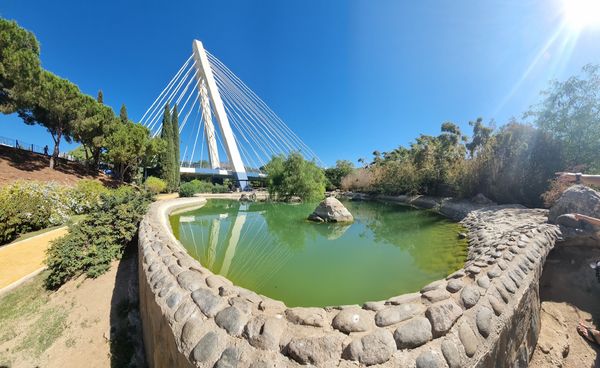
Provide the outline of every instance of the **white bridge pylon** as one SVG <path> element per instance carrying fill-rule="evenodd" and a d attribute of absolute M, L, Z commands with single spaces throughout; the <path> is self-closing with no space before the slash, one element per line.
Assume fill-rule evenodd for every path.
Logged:
<path fill-rule="evenodd" d="M 247 186 L 249 179 L 264 177 L 263 167 L 273 156 L 298 152 L 308 159 L 321 163 L 316 155 L 255 93 L 218 59 L 207 51 L 199 40 L 194 40 L 191 55 L 143 115 L 140 122 L 151 130 L 153 136 L 159 135 L 162 127 L 162 114 L 165 105 L 169 104 L 171 111 L 178 105 L 180 138 L 182 155 L 180 168 L 182 173 L 208 174 L 234 177 L 242 188 Z M 223 156 L 227 156 L 227 161 L 220 161 Z M 215 120 L 219 130 L 215 129 Z"/>

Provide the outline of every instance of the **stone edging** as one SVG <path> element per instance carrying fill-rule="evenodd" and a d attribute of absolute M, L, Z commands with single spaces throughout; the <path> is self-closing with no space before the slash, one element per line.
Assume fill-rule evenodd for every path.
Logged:
<path fill-rule="evenodd" d="M 407 201 L 402 197 L 379 197 L 378 199 L 416 205 L 423 204 L 455 218 L 462 216 L 469 242 L 468 259 L 464 268 L 426 286 L 420 292 L 397 296 L 384 301 L 368 302 L 363 305 L 321 308 L 287 308 L 283 303 L 234 285 L 224 277 L 213 274 L 190 256 L 172 234 L 167 218 L 173 211 L 202 206 L 206 201 L 201 198 L 176 199 L 154 203 L 140 225 L 139 237 L 140 259 L 140 306 L 147 359 L 151 367 L 292 367 L 308 364 L 324 367 L 352 367 L 378 364 L 382 367 L 510 367 L 514 364 L 527 362 L 536 342 L 539 331 L 539 279 L 545 258 L 560 234 L 557 226 L 546 223 L 547 211 L 526 209 L 519 206 L 494 206 L 470 205 L 466 202 L 422 197 L 420 201 Z"/>

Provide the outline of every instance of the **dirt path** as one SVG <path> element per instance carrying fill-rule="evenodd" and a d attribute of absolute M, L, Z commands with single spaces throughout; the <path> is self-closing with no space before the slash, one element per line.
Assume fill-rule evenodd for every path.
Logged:
<path fill-rule="evenodd" d="M 592 261 L 600 259 L 600 248 L 564 246 L 558 246 L 549 254 L 540 283 L 540 295 L 542 303 L 542 324 L 537 347 L 530 364 L 531 368 L 559 367 L 568 368 L 591 368 L 600 367 L 600 350 L 582 338 L 575 330 L 579 319 L 600 327 L 600 283 L 596 280 L 595 273 L 589 266 Z"/>
<path fill-rule="evenodd" d="M 65 226 L 24 240 L 0 247 L 0 290 L 37 271 L 45 267 L 44 261 L 45 257 L 45 252 L 49 245 L 49 242 L 63 236 L 67 233 L 67 227 Z"/>
<path fill-rule="evenodd" d="M 83 277 L 67 283 L 56 292 L 46 291 L 43 287 L 44 272 L 29 282 L 0 298 L 0 325 L 4 327 L 0 333 L 0 367 L 21 368 L 37 367 L 60 368 L 82 367 L 93 368 L 119 367 L 126 366 L 132 358 L 133 350 L 127 332 L 136 328 L 129 325 L 128 312 L 137 302 L 136 298 L 131 299 L 130 289 L 137 278 L 136 254 L 129 254 L 122 261 L 113 263 L 109 272 L 95 279 L 87 279 Z"/>

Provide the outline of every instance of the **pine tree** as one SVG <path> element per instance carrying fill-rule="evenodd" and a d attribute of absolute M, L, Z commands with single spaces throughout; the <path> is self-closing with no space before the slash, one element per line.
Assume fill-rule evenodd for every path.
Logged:
<path fill-rule="evenodd" d="M 102 90 L 99 90 L 97 96 L 97 102 L 101 104 L 103 104 L 103 94 Z"/>
<path fill-rule="evenodd" d="M 121 122 L 126 123 L 128 120 L 127 110 L 125 104 L 122 104 L 121 108 L 120 109 L 120 114 L 119 114 Z"/>
<path fill-rule="evenodd" d="M 174 153 L 173 126 L 171 121 L 169 104 L 167 103 L 165 106 L 162 123 L 161 137 L 166 144 L 166 148 L 159 158 L 160 177 L 167 183 L 167 187 L 170 192 L 176 189 L 174 181 Z"/>
<path fill-rule="evenodd" d="M 174 176 L 173 181 L 175 190 L 179 189 L 180 179 L 180 140 L 179 131 L 178 112 L 178 108 L 177 103 L 174 107 L 171 118 L 173 131 L 173 142 L 174 150 L 173 154 L 174 168 Z"/>

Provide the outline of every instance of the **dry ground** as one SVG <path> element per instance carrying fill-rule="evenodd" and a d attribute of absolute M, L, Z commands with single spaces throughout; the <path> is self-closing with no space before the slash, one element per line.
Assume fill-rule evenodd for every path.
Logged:
<path fill-rule="evenodd" d="M 43 155 L 16 149 L 0 145 L 0 187 L 18 180 L 54 181 L 62 184 L 73 185 L 78 181 L 82 179 L 95 179 L 100 181 L 107 185 L 111 186 L 116 183 L 109 177 L 101 173 L 92 173 L 80 164 L 59 159 L 59 164 L 55 170 L 49 168 L 49 157 Z"/>
<path fill-rule="evenodd" d="M 600 326 L 600 283 L 596 280 L 595 271 L 589 267 L 589 263 L 600 258 L 600 248 L 588 247 L 557 246 L 550 254 L 544 267 L 544 271 L 540 283 L 540 295 L 542 303 L 542 324 L 537 347 L 530 364 L 532 368 L 558 367 L 569 368 L 591 368 L 600 367 L 600 351 L 597 346 L 591 344 L 577 333 L 576 327 L 579 320 L 583 320 L 587 323 Z"/>
<path fill-rule="evenodd" d="M 124 367 L 131 360 L 133 349 L 126 332 L 130 329 L 127 319 L 129 308 L 133 307 L 128 295 L 132 280 L 136 280 L 136 254 L 129 254 L 120 262 L 114 262 L 109 272 L 95 279 L 86 279 L 82 277 L 68 283 L 55 292 L 46 291 L 43 286 L 44 272 L 31 281 L 0 298 L 0 367 L 21 368 L 45 367 L 50 368 L 89 368 Z"/>

